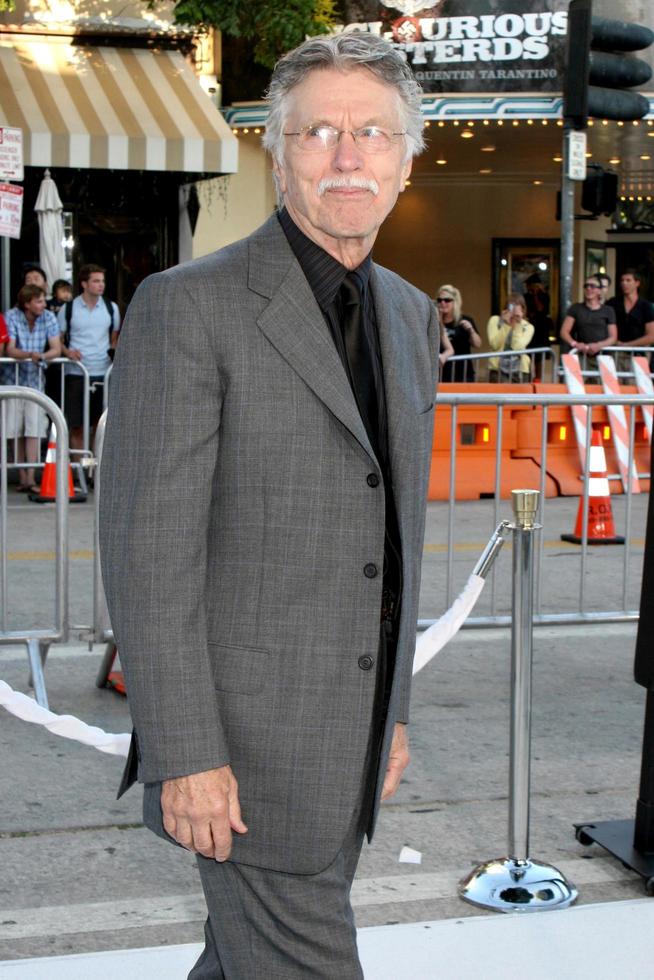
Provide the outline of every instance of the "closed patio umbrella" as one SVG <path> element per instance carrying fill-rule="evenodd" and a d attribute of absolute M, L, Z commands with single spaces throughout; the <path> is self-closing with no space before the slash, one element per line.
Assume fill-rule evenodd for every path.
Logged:
<path fill-rule="evenodd" d="M 46 274 L 48 285 L 51 287 L 55 280 L 65 278 L 65 256 L 63 242 L 63 229 L 62 214 L 63 206 L 55 182 L 51 177 L 50 172 L 47 168 L 39 190 L 35 207 L 38 216 L 40 249 L 40 264 Z"/>

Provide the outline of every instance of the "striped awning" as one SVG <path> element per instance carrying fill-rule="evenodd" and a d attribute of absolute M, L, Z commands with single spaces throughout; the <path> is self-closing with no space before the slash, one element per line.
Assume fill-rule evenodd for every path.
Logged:
<path fill-rule="evenodd" d="M 232 173 L 237 171 L 237 140 L 179 51 L 76 45 L 50 38 L 46 41 L 24 40 L 0 40 L 0 126 L 18 127 L 23 130 L 25 166 L 38 166 L 206 173 Z"/>

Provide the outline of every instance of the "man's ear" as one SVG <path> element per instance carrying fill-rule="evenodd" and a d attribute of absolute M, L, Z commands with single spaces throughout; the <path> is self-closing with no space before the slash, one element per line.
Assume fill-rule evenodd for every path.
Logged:
<path fill-rule="evenodd" d="M 273 172 L 275 176 L 279 190 L 282 195 L 286 193 L 287 188 L 285 176 L 285 167 L 278 161 L 276 157 L 273 157 Z"/>
<path fill-rule="evenodd" d="M 413 160 L 410 157 L 402 166 L 400 182 L 400 192 L 405 190 L 406 183 L 411 173 Z"/>

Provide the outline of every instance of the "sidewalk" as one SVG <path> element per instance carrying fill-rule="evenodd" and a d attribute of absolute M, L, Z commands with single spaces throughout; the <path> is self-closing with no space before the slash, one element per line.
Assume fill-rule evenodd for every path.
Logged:
<path fill-rule="evenodd" d="M 632 682 L 635 627 L 629 624 L 535 630 L 531 856 L 557 866 L 580 890 L 576 908 L 514 917 L 482 912 L 458 898 L 457 883 L 474 865 L 507 853 L 509 639 L 508 630 L 462 631 L 415 680 L 411 728 L 412 763 L 396 797 L 383 810 L 374 844 L 364 850 L 352 892 L 368 980 L 469 980 L 506 980 L 518 971 L 531 980 L 553 974 L 571 980 L 650 974 L 638 962 L 641 934 L 650 940 L 654 910 L 640 879 L 598 847 L 584 848 L 574 840 L 573 822 L 633 817 L 637 794 L 645 692 Z M 179 980 L 201 937 L 204 909 L 193 857 L 161 842 L 142 827 L 138 789 L 115 801 L 122 760 L 72 743 L 0 711 L 0 752 L 6 761 L 0 780 L 0 977 L 21 980 L 101 978 Z M 130 726 L 125 700 L 94 685 L 102 652 L 74 644 L 51 652 L 45 671 L 51 710 L 74 715 L 109 732 L 126 732 Z M 17 690 L 27 691 L 27 659 L 22 648 L 0 648 L 0 677 Z M 400 864 L 398 858 L 404 844 L 422 853 L 421 865 Z M 56 959 L 102 952 L 91 959 Z"/>
<path fill-rule="evenodd" d="M 544 913 L 446 920 L 362 929 L 358 935 L 360 955 L 366 980 L 502 980 L 519 975 L 532 980 L 552 980 L 553 975 L 570 980 L 613 980 L 617 977 L 651 976 L 651 937 L 654 926 L 654 902 L 642 900 Z M 185 977 L 203 948 L 195 944 L 0 963 L 0 980 L 117 980 L 178 980 Z"/>
<path fill-rule="evenodd" d="M 352 894 L 367 980 L 510 980 L 518 974 L 528 980 L 597 980 L 650 975 L 643 944 L 652 933 L 654 908 L 639 878 L 598 847 L 583 848 L 574 838 L 574 822 L 633 818 L 638 787 L 645 691 L 633 683 L 634 623 L 535 629 L 530 856 L 558 867 L 579 889 L 578 905 L 566 911 L 510 916 L 483 912 L 458 898 L 457 882 L 476 865 L 507 853 L 510 635 L 505 629 L 464 630 L 415 678 L 410 733 L 412 761 L 395 798 L 384 806 L 373 845 L 364 848 Z M 138 788 L 115 800 L 123 761 L 58 737 L 0 710 L 0 980 L 137 980 L 182 980 L 195 956 L 206 914 L 193 857 L 156 839 L 142 826 Z M 53 599 L 52 512 L 11 499 L 11 620 L 49 624 Z M 103 649 L 74 642 L 50 651 L 44 674 L 52 711 L 71 714 L 108 732 L 129 732 L 131 725 L 125 699 L 94 685 Z M 549 502 L 542 576 L 562 612 L 577 602 L 579 558 L 574 549 L 558 544 L 558 530 L 572 527 L 577 501 Z M 71 508 L 71 623 L 91 623 L 92 505 Z M 442 505 L 429 505 L 420 615 L 440 615 L 445 605 L 447 515 Z M 619 602 L 625 576 L 622 549 L 598 549 L 588 555 L 588 608 Z M 488 535 L 488 516 L 483 501 L 459 510 L 460 546 L 454 561 L 455 590 L 465 581 Z M 25 649 L 0 646 L 0 677 L 18 691 L 29 692 Z M 501 606 L 509 597 L 511 557 L 505 553 L 497 563 L 495 583 Z M 641 541 L 625 574 L 631 606 L 637 602 Z M 404 844 L 421 853 L 421 865 L 407 865 L 397 859 Z M 634 512 L 634 536 L 641 534 L 645 515 Z M 488 610 L 491 582 L 480 605 Z"/>

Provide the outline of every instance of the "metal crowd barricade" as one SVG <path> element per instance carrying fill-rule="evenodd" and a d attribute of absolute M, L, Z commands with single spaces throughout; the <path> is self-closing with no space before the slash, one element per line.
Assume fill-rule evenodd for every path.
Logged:
<path fill-rule="evenodd" d="M 509 366 L 514 363 L 510 359 L 516 355 L 527 355 L 530 360 L 530 380 L 537 378 L 543 381 L 548 380 L 555 384 L 559 379 L 559 355 L 557 349 L 550 347 L 541 347 L 515 351 L 500 351 L 477 353 L 466 355 L 455 355 L 447 359 L 446 364 L 454 366 L 460 363 L 463 367 L 462 383 L 473 382 L 471 368 L 474 368 L 476 381 L 486 381 L 488 376 L 488 370 L 482 370 L 483 378 L 479 378 L 479 368 L 485 368 L 491 358 L 508 359 Z M 508 373 L 499 372 L 502 383 L 522 383 L 522 372 L 511 367 Z"/>
<path fill-rule="evenodd" d="M 549 409 L 553 407 L 582 405 L 588 408 L 584 474 L 589 473 L 593 410 L 611 405 L 622 405 L 633 409 L 645 405 L 654 405 L 654 397 L 635 395 L 503 394 L 464 392 L 458 394 L 438 392 L 436 406 L 436 426 L 439 406 L 451 406 L 449 491 L 448 497 L 445 550 L 446 554 L 445 581 L 443 585 L 444 607 L 449 608 L 458 590 L 454 568 L 456 517 L 457 511 L 472 502 L 456 500 L 458 409 L 464 406 L 486 406 L 495 408 L 497 413 L 497 440 L 495 450 L 495 487 L 489 523 L 496 527 L 500 516 L 502 476 L 502 435 L 505 410 L 517 406 L 533 408 L 541 411 L 540 427 L 541 435 L 540 477 L 541 523 L 545 523 L 546 499 Z M 543 582 L 544 543 L 541 536 L 537 549 L 536 579 L 535 624 L 546 625 L 591 622 L 617 622 L 638 620 L 638 610 L 627 606 L 629 576 L 640 573 L 640 559 L 637 568 L 633 567 L 633 551 L 631 532 L 634 496 L 630 486 L 624 496 L 625 543 L 621 568 L 622 588 L 622 608 L 611 609 L 608 602 L 603 610 L 589 610 L 586 577 L 588 565 L 588 514 L 589 480 L 580 474 L 584 517 L 580 549 L 579 588 L 577 607 L 569 611 L 544 611 Z M 505 626 L 510 625 L 510 616 L 498 610 L 494 572 L 486 592 L 490 594 L 490 613 L 468 618 L 465 626 L 472 627 Z M 629 468 L 634 458 L 636 410 L 630 412 L 629 435 Z M 428 628 L 436 619 L 420 619 L 418 628 Z M 616 581 L 615 591 L 620 592 Z"/>
<path fill-rule="evenodd" d="M 71 461 L 77 472 L 81 487 L 86 492 L 85 466 L 92 459 L 92 452 L 90 446 L 90 399 L 92 386 L 88 369 L 81 363 L 75 362 L 80 369 L 83 380 L 83 398 L 82 449 L 69 449 L 70 454 L 78 459 Z M 58 403 L 61 411 L 65 413 L 65 367 L 73 363 L 70 359 L 62 357 L 38 363 L 38 367 L 42 386 L 45 386 L 46 372 L 51 372 L 50 378 L 57 368 L 59 369 L 59 380 Z M 8 357 L 1 357 L 0 362 L 0 374 L 3 366 L 8 366 L 13 369 L 15 385 L 20 385 L 20 368 L 25 366 L 25 362 Z M 42 467 L 40 462 L 36 468 Z"/>
<path fill-rule="evenodd" d="M 50 398 L 32 388 L 2 385 L 0 389 L 0 635 L 0 644 L 26 644 L 36 701 L 47 709 L 48 703 L 43 668 L 50 644 L 54 642 L 65 642 L 68 638 L 69 627 L 68 622 L 68 431 L 62 411 Z M 8 618 L 9 597 L 7 567 L 8 556 L 7 483 L 8 463 L 7 459 L 6 420 L 7 403 L 12 399 L 22 399 L 34 402 L 48 414 L 54 423 L 57 434 L 56 487 L 55 564 L 55 623 L 51 629 L 9 629 Z"/>
<path fill-rule="evenodd" d="M 616 355 L 641 356 L 649 358 L 653 351 L 652 346 L 607 346 L 599 352 L 603 355 Z M 597 379 L 597 383 L 601 383 L 599 369 L 595 360 L 589 361 L 589 357 L 586 353 L 578 352 L 582 374 L 585 378 Z M 633 384 L 634 378 L 632 370 L 622 371 L 615 371 L 622 383 Z M 563 380 L 563 369 L 556 367 L 560 376 L 558 380 Z M 654 373 L 650 369 L 650 375 L 654 377 Z"/>
<path fill-rule="evenodd" d="M 103 411 L 107 411 L 109 399 L 110 382 L 113 368 L 113 364 L 109 366 L 109 367 L 104 377 L 103 392 Z M 97 435 L 97 428 L 96 430 L 96 437 Z"/>
<path fill-rule="evenodd" d="M 94 483 L 94 564 L 93 587 L 93 618 L 92 637 L 94 642 L 105 642 L 113 641 L 113 632 L 111 628 L 102 579 L 100 560 L 99 526 L 100 510 L 101 478 L 101 463 L 107 416 L 105 411 L 99 420 L 96 430 L 95 451 L 96 449 Z"/>
<path fill-rule="evenodd" d="M 94 504 L 95 511 L 94 544 L 93 607 L 93 624 L 91 637 L 92 642 L 105 643 L 105 650 L 96 679 L 96 687 L 106 687 L 117 653 L 113 631 L 111 627 L 101 572 L 99 530 L 101 484 L 101 463 L 106 426 L 107 414 L 105 409 L 97 425 L 95 442 L 96 464 L 94 482 L 95 499 Z"/>

